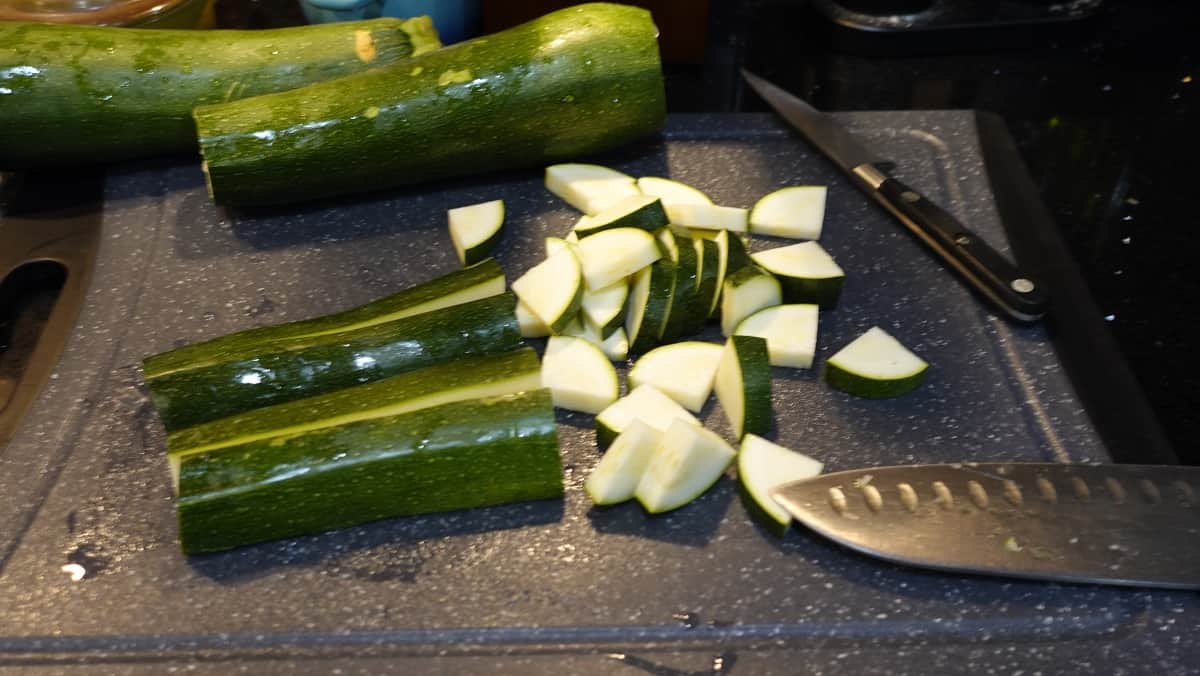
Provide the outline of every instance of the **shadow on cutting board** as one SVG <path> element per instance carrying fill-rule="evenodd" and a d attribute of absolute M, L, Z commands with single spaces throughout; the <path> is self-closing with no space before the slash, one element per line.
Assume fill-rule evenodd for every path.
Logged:
<path fill-rule="evenodd" d="M 603 534 L 615 534 L 640 537 L 690 547 L 704 547 L 714 538 L 728 510 L 736 492 L 731 479 L 727 475 L 719 480 L 717 486 L 682 508 L 660 515 L 649 515 L 635 500 L 608 507 L 593 507 L 587 511 L 587 518 L 596 531 Z"/>
<path fill-rule="evenodd" d="M 450 537 L 516 529 L 561 521 L 564 513 L 563 500 L 551 499 L 442 513 L 393 518 L 308 536 L 295 537 L 243 547 L 229 551 L 188 557 L 188 563 L 197 572 L 221 584 L 235 584 L 272 575 L 286 567 L 321 567 L 333 576 L 346 576 L 377 582 L 415 582 L 433 560 L 446 558 L 446 553 L 434 551 L 433 542 Z"/>

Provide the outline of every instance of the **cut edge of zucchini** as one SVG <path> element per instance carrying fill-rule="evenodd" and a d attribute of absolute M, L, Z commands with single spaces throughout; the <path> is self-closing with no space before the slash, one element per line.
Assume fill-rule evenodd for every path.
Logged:
<path fill-rule="evenodd" d="M 661 435 L 656 453 L 652 456 L 641 477 L 635 490 L 635 497 L 647 512 L 657 514 L 680 508 L 700 497 L 719 480 L 736 456 L 736 452 L 726 441 L 707 429 L 675 419 Z"/>
<path fill-rule="evenodd" d="M 707 402 L 712 390 L 718 366 L 724 352 L 723 345 L 698 341 L 685 341 L 658 347 L 644 354 L 635 362 L 628 375 L 629 387 L 634 388 L 644 384 L 653 386 L 692 412 L 699 413 Z"/>
<path fill-rule="evenodd" d="M 582 266 L 574 251 L 567 248 L 537 264 L 511 284 L 512 292 L 553 332 L 560 332 L 574 319 L 581 305 L 583 291 Z"/>
<path fill-rule="evenodd" d="M 766 339 L 771 366 L 807 368 L 812 366 L 817 344 L 819 313 L 819 306 L 815 304 L 785 304 L 766 307 L 743 319 L 736 328 L 735 335 L 757 336 Z"/>
<path fill-rule="evenodd" d="M 594 504 L 602 506 L 617 504 L 632 499 L 641 477 L 657 449 L 662 433 L 639 419 L 634 419 L 611 443 L 584 483 L 585 490 Z"/>

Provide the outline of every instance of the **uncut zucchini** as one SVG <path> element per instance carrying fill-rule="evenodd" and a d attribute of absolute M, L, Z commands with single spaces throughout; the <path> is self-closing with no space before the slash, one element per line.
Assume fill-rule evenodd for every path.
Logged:
<path fill-rule="evenodd" d="M 167 30 L 0 22 L 0 169 L 8 170 L 109 161 L 167 153 L 195 151 L 196 133 L 190 113 L 196 105 L 217 103 L 291 89 L 385 65 L 441 46 L 428 16 L 408 20 L 386 19 L 264 30 Z"/>
<path fill-rule="evenodd" d="M 182 462 L 177 512 L 182 549 L 189 554 L 222 550 L 263 541 L 328 530 L 395 516 L 454 510 L 557 497 L 564 493 L 554 414 L 548 390 L 538 389 L 526 392 L 454 402 L 397 415 L 324 428 L 285 439 L 253 442 L 221 452 L 195 455 Z"/>
<path fill-rule="evenodd" d="M 537 165 L 605 150 L 660 130 L 665 118 L 665 99 L 655 26 L 646 10 L 622 5 L 595 3 L 564 8 L 510 29 L 443 48 L 405 62 L 287 92 L 195 109 L 194 114 L 212 196 L 220 204 L 281 204 L 519 166 Z"/>
<path fill-rule="evenodd" d="M 378 381 L 292 402 L 255 410 L 170 433 L 167 438 L 167 448 L 172 472 L 177 486 L 180 462 L 187 456 L 213 452 L 260 440 L 283 439 L 359 420 L 375 419 L 462 400 L 507 394 L 541 388 L 540 365 L 536 351 L 527 347 L 510 352 L 461 358 Z"/>
<path fill-rule="evenodd" d="M 225 361 L 250 358 L 268 349 L 270 345 L 285 343 L 301 338 L 325 335 L 359 329 L 426 312 L 504 293 L 506 284 L 503 270 L 493 258 L 409 288 L 397 293 L 345 311 L 311 319 L 252 329 L 185 346 L 149 357 L 143 361 L 144 376 L 148 379 L 191 368 L 197 368 Z"/>
<path fill-rule="evenodd" d="M 258 408 L 285 403 L 384 378 L 462 356 L 508 351 L 521 347 L 522 341 L 515 313 L 515 298 L 508 293 L 346 332 L 301 338 L 285 343 L 275 343 L 255 355 L 146 379 L 150 395 L 167 431 L 181 429 Z"/>

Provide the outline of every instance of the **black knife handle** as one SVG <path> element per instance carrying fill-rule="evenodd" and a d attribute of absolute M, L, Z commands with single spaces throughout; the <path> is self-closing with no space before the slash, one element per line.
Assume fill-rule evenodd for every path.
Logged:
<path fill-rule="evenodd" d="M 1022 272 L 1004 256 L 990 246 L 949 213 L 899 180 L 886 176 L 881 182 L 870 186 L 876 199 L 972 284 L 974 288 L 1014 319 L 1025 322 L 1037 321 L 1045 314 L 1047 298 L 1040 284 Z"/>

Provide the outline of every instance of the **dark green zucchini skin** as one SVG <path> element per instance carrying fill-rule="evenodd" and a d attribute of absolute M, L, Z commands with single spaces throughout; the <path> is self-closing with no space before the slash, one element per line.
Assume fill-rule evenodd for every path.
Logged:
<path fill-rule="evenodd" d="M 398 405 L 404 410 L 429 407 L 428 400 L 451 396 L 444 401 L 454 401 L 535 389 L 540 385 L 540 361 L 535 349 L 523 347 L 509 352 L 463 357 L 377 381 L 283 404 L 254 410 L 169 433 L 167 439 L 168 454 L 175 457 L 241 445 L 255 439 L 272 439 L 323 426 L 330 426 L 347 417 L 373 418 L 399 414 Z M 476 388 L 490 389 L 485 393 L 461 397 L 455 394 Z"/>
<path fill-rule="evenodd" d="M 194 114 L 213 199 L 221 204 L 246 205 L 288 203 L 506 168 L 537 165 L 602 151 L 660 130 L 666 111 L 656 29 L 647 10 L 622 5 L 594 3 L 565 8 L 508 30 L 446 47 L 399 64 L 279 94 L 197 108 Z"/>
<path fill-rule="evenodd" d="M 305 320 L 251 329 L 185 346 L 146 358 L 143 363 L 143 375 L 148 380 L 173 372 L 238 359 L 248 359 L 270 350 L 271 345 L 284 345 L 303 337 L 338 332 L 393 320 L 463 302 L 459 298 L 472 300 L 502 293 L 505 288 L 504 272 L 495 260 L 489 258 L 474 265 L 455 271 L 366 304 L 341 312 Z"/>
<path fill-rule="evenodd" d="M 256 31 L 215 30 L 169 30 L 0 22 L 0 169 L 9 170 L 99 162 L 195 150 L 195 131 L 190 112 L 196 105 L 222 102 L 295 88 L 393 63 L 440 45 L 427 17 L 412 20 L 385 19 Z"/>
<path fill-rule="evenodd" d="M 146 380 L 152 400 L 168 432 L 231 416 L 246 411 L 289 402 L 385 378 L 460 357 L 514 350 L 522 345 L 513 296 L 507 293 L 475 301 L 346 332 L 298 338 L 291 341 L 273 343 L 251 357 L 238 356 L 201 367 L 177 371 Z"/>
<path fill-rule="evenodd" d="M 397 415 L 312 431 L 277 444 L 264 440 L 183 460 L 177 511 L 182 548 L 188 554 L 217 551 L 253 543 L 328 530 L 396 516 L 471 508 L 562 496 L 563 484 L 552 399 L 545 388 L 503 396 L 463 401 Z"/>

